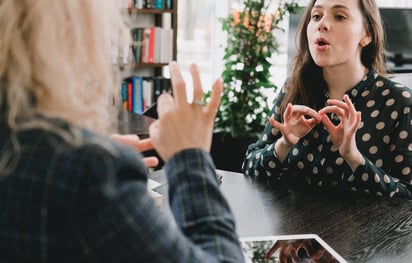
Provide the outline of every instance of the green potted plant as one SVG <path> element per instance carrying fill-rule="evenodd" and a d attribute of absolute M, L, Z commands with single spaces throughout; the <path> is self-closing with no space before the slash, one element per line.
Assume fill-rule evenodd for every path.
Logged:
<path fill-rule="evenodd" d="M 247 145 L 257 140 L 258 135 L 262 132 L 270 110 L 266 97 L 262 93 L 262 89 L 269 89 L 276 93 L 278 87 L 270 81 L 271 56 L 277 52 L 279 47 L 276 37 L 276 30 L 283 30 L 280 26 L 280 22 L 289 14 L 295 13 L 300 8 L 296 0 L 280 0 L 276 8 L 269 10 L 269 1 L 261 0 L 242 0 L 242 10 L 234 10 L 227 18 L 219 18 L 222 25 L 222 30 L 227 33 L 227 41 L 223 58 L 224 66 L 222 77 L 224 88 L 221 104 L 215 122 L 214 136 L 211 153 L 217 168 L 226 170 L 241 171 L 241 164 L 243 160 Z"/>

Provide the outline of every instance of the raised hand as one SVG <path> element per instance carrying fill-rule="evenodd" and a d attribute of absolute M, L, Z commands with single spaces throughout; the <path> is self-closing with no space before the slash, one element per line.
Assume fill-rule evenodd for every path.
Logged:
<path fill-rule="evenodd" d="M 166 161 L 174 154 L 185 149 L 195 148 L 210 151 L 213 130 L 214 120 L 221 98 L 222 88 L 222 84 L 221 80 L 216 80 L 214 84 L 210 100 L 208 105 L 201 105 L 203 95 L 203 91 L 197 66 L 195 64 L 191 65 L 191 73 L 193 81 L 193 103 L 188 103 L 186 93 L 185 82 L 176 63 L 172 62 L 169 67 L 171 75 L 173 93 L 173 97 L 166 93 L 161 95 L 158 100 L 158 120 L 151 124 L 149 128 L 149 132 L 156 150 L 162 158 Z"/>

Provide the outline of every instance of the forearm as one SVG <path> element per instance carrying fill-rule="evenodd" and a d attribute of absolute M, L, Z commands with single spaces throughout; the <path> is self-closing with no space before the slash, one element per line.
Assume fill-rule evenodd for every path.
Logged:
<path fill-rule="evenodd" d="M 354 172 L 348 170 L 345 172 L 344 179 L 348 185 L 349 188 L 356 191 L 363 191 L 368 194 L 373 195 L 392 197 L 402 197 L 412 199 L 412 186 L 410 182 L 405 180 L 400 180 L 391 174 L 379 167 L 364 156 L 364 164 L 359 165 Z M 392 169 L 392 173 L 396 174 L 398 173 Z"/>
<path fill-rule="evenodd" d="M 244 161 L 242 169 L 244 174 L 255 177 L 270 177 L 275 180 L 279 178 L 282 173 L 282 169 L 284 168 L 285 161 L 280 159 L 277 155 L 275 150 L 275 146 L 276 142 L 269 141 L 264 143 L 262 140 L 257 141 L 259 142 L 249 145 L 245 160 Z M 287 153 L 285 158 L 286 160 Z"/>
<path fill-rule="evenodd" d="M 280 162 L 284 162 L 288 155 L 290 150 L 293 146 L 285 141 L 284 137 L 282 136 L 275 142 L 274 149 L 274 155 L 278 158 Z"/>
<path fill-rule="evenodd" d="M 243 257 L 236 232 L 234 218 L 232 213 L 226 200 L 220 191 L 213 163 L 211 158 L 208 153 L 198 150 L 185 150 L 172 157 L 165 165 L 165 172 L 168 178 L 169 186 L 169 200 L 172 212 L 178 225 L 189 239 L 217 258 L 222 262 L 243 262 Z"/>
<path fill-rule="evenodd" d="M 364 165 L 365 164 L 365 160 L 363 156 L 359 151 L 354 151 L 356 152 L 351 153 L 347 156 L 342 156 L 353 172 L 360 166 Z"/>

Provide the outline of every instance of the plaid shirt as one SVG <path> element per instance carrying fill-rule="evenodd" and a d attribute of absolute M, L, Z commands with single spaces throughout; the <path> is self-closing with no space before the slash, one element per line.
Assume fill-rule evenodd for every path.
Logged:
<path fill-rule="evenodd" d="M 141 160 L 142 156 L 130 148 L 113 142 L 108 139 L 82 130 L 87 142 L 79 146 L 70 145 L 56 135 L 43 130 L 35 129 L 23 132 L 18 135 L 21 150 L 19 155 L 14 154 L 10 155 L 10 131 L 0 125 L 0 164 L 3 170 L 5 161 L 12 163 L 16 161 L 14 170 L 0 181 L 0 262 L 217 262 L 244 262 L 235 227 L 234 218 L 226 201 L 219 190 L 213 163 L 209 155 L 201 150 L 186 150 L 175 155 L 164 167 L 168 180 L 170 204 L 176 223 L 162 215 L 147 191 L 147 181 L 148 171 Z M 12 156 L 13 160 L 8 160 L 7 156 Z"/>

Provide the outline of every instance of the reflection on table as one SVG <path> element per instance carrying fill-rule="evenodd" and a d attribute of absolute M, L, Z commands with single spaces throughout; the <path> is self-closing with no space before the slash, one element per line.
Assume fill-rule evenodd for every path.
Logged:
<path fill-rule="evenodd" d="M 343 196 L 329 196 L 296 192 L 283 193 L 275 190 L 270 186 L 238 173 L 218 170 L 218 174 L 222 175 L 221 190 L 228 200 L 237 221 L 237 231 L 241 237 L 254 236 L 306 234 L 317 234 L 349 262 L 411 262 L 412 254 L 412 201 L 403 199 L 356 199 Z M 151 178 L 162 183 L 156 190 L 167 198 L 167 186 L 162 169 L 153 173 Z M 166 214 L 170 216 L 170 211 L 166 201 L 160 209 Z"/>

